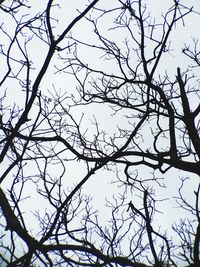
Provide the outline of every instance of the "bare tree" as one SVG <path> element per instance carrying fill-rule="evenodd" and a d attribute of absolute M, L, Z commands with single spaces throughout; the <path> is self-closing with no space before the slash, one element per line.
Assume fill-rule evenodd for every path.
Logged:
<path fill-rule="evenodd" d="M 176 29 L 191 29 L 190 20 L 193 15 L 199 18 L 198 10 L 177 0 L 166 4 L 160 12 L 154 10 L 153 1 L 140 0 L 136 1 L 82 1 L 78 4 L 51 0 L 40 2 L 18 1 L 1 1 L 0 8 L 2 14 L 0 31 L 1 47 L 0 53 L 1 67 L 0 81 L 1 87 L 0 104 L 0 146 L 1 180 L 0 195 L 1 219 L 0 262 L 2 266 L 71 266 L 131 266 L 140 267 L 149 266 L 160 267 L 185 265 L 199 267 L 199 255 L 200 224 L 199 213 L 199 188 L 200 162 L 199 114 L 200 112 L 198 79 L 200 63 L 198 39 L 194 37 L 189 44 L 182 42 L 181 47 L 175 49 Z M 179 208 L 184 210 L 185 218 L 173 224 L 168 232 L 156 219 L 166 211 L 165 205 L 170 197 L 167 182 L 171 182 L 176 190 L 176 200 Z M 112 193 L 108 195 L 103 209 L 98 201 L 92 198 L 101 190 L 103 202 L 106 179 Z M 186 64 L 178 61 L 186 57 Z M 185 191 L 190 191 L 190 201 Z M 91 182 L 95 188 L 88 188 Z M 168 211 L 169 217 L 174 212 Z"/>

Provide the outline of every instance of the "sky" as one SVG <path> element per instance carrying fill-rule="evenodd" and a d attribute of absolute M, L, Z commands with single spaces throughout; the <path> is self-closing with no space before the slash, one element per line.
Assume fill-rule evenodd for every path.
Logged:
<path fill-rule="evenodd" d="M 193 201 L 194 195 L 190 193 L 195 189 L 198 182 L 198 178 L 174 169 L 165 174 L 156 173 L 156 175 L 162 179 L 163 187 L 153 184 L 156 191 L 156 198 L 161 199 L 169 198 L 165 204 L 165 211 L 163 211 L 163 201 L 158 202 L 158 210 L 162 210 L 155 223 L 157 225 L 165 225 L 169 229 L 171 224 L 178 217 L 185 218 L 185 211 L 178 209 L 175 197 L 177 196 L 177 189 L 181 182 L 180 177 L 185 176 L 190 177 L 190 182 L 186 181 L 187 185 L 185 192 L 185 196 L 189 201 Z M 177 24 L 175 29 L 172 34 L 172 40 L 171 47 L 174 49 L 161 61 L 159 71 L 156 75 L 164 75 L 166 68 L 170 76 L 173 76 L 177 67 L 186 68 L 188 62 L 181 52 L 183 43 L 191 44 L 191 37 L 200 35 L 200 28 L 197 26 L 199 22 L 199 15 L 194 13 L 183 21 L 184 23 Z M 92 140 L 96 134 L 94 124 L 94 115 L 102 129 L 109 130 L 110 137 L 116 131 L 118 126 L 130 128 L 131 127 L 124 118 L 124 112 L 120 113 L 116 119 L 113 115 L 113 111 L 104 105 L 100 111 L 98 106 L 94 104 L 89 107 L 73 107 L 72 111 L 76 120 L 80 120 L 83 113 L 84 114 L 82 126 L 87 132 L 87 136 Z M 105 214 L 104 222 L 106 225 L 106 219 L 109 213 L 105 213 L 105 198 L 110 199 L 116 194 L 121 192 L 122 188 L 120 183 L 115 184 L 112 180 L 116 178 L 116 172 L 100 171 L 83 187 L 83 192 L 87 194 L 93 198 L 93 206 Z M 77 83 L 72 75 L 65 72 L 58 73 L 56 68 L 62 68 L 66 65 L 66 60 L 62 60 L 58 63 L 58 58 L 54 56 L 52 63 L 45 76 L 40 86 L 41 92 L 51 98 L 55 88 L 59 90 L 61 94 L 67 93 L 70 97 L 77 96 L 76 91 Z M 56 18 L 54 22 L 54 34 L 58 36 L 69 22 L 84 8 L 86 1 L 78 0 L 72 1 L 55 1 L 55 6 L 53 9 L 53 16 Z M 40 185 L 36 183 L 35 185 L 26 183 L 26 195 L 32 196 L 24 201 L 24 208 L 26 221 L 33 233 L 38 231 L 35 228 L 33 212 L 39 206 L 43 213 L 47 209 L 46 202 L 41 206 L 41 200 L 35 192 Z M 27 51 L 33 63 L 33 70 L 31 76 L 34 81 L 37 71 L 42 65 L 48 49 L 47 45 L 35 37 L 27 44 Z M 101 58 L 101 53 L 98 54 L 89 47 L 82 47 L 78 52 L 82 60 L 88 64 L 106 70 L 111 73 L 119 72 L 112 62 L 106 62 Z M 68 171 L 65 175 L 66 187 L 71 187 L 82 178 L 86 170 L 83 163 L 71 162 L 64 162 Z M 77 24 L 73 30 L 73 36 L 83 41 L 88 41 L 94 44 L 98 41 L 94 36 L 92 28 L 87 20 L 85 18 Z M 7 88 L 7 105 L 15 102 L 22 106 L 22 98 L 24 94 L 18 81 L 9 80 L 3 85 L 3 89 Z M 105 33 L 108 38 L 112 38 L 117 42 L 122 42 L 125 37 L 123 29 L 118 31 L 106 30 L 109 26 L 112 27 L 112 18 L 107 17 L 103 18 L 99 18 L 99 24 L 101 31 Z M 173 5 L 173 1 L 164 1 L 153 0 L 145 2 L 151 7 L 152 14 L 156 16 L 163 13 Z M 32 3 L 27 16 L 23 17 L 24 22 L 34 14 L 40 13 L 44 10 L 47 1 L 37 1 L 37 4 Z M 14 34 L 16 24 L 12 19 L 10 21 L 2 15 L 0 21 L 10 35 Z M 127 195 L 127 200 L 126 204 L 133 199 L 139 202 L 141 195 L 137 192 L 130 191 Z M 138 170 L 138 177 L 145 177 L 150 178 L 152 174 L 148 168 L 143 167 Z M 98 6 L 108 10 L 116 1 L 103 0 L 99 2 Z M 189 3 L 195 8 L 196 12 L 200 12 L 200 8 L 198 0 L 194 0 Z M 60 169 L 54 167 L 49 169 L 54 172 L 54 177 L 59 177 L 60 173 Z M 4 34 L 1 45 L 5 47 L 9 41 L 9 37 Z M 18 47 L 12 49 L 11 55 L 21 57 Z M 119 167 L 119 176 L 124 179 L 121 167 Z M 68 40 L 64 40 L 61 45 L 63 46 L 68 44 Z M 192 99 L 194 105 L 198 104 L 197 99 Z M 73 46 L 66 56 L 70 57 Z M 181 1 L 182 5 L 186 5 L 188 1 Z M 200 70 L 196 69 L 193 71 L 198 75 Z M 6 180 L 2 185 L 6 187 L 8 182 Z M 23 12 L 23 10 L 16 15 L 20 17 Z M 26 172 L 30 171 L 30 164 L 27 168 Z M 6 67 L 6 60 L 1 64 Z M 29 37 L 30 32 L 27 32 L 27 41 Z M 0 78 L 5 74 L 1 71 Z M 4 117 L 6 121 L 7 114 L 5 112 Z M 32 173 L 34 176 L 34 163 Z M 16 97 L 13 99 L 13 91 Z M 22 74 L 24 70 L 19 70 Z M 6 168 L 8 163 L 4 163 Z M 188 22 L 191 26 L 187 27 Z M 65 123 L 65 117 L 62 122 Z M 33 115 L 37 108 L 36 106 Z"/>

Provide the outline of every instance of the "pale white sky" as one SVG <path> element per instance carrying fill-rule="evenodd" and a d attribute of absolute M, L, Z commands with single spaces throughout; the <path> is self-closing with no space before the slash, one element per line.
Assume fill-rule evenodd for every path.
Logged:
<path fill-rule="evenodd" d="M 170 75 L 175 75 L 175 71 L 178 66 L 185 68 L 188 62 L 181 53 L 181 49 L 184 43 L 190 43 L 193 36 L 200 36 L 199 16 L 194 13 L 184 20 L 186 26 L 179 24 L 172 34 L 172 41 L 171 46 L 174 50 L 161 61 L 161 67 L 157 73 L 163 75 L 166 68 Z M 175 201 L 173 198 L 177 193 L 177 188 L 180 184 L 179 176 L 188 175 L 178 171 L 171 170 L 165 175 L 155 173 L 160 177 L 165 179 L 166 188 L 160 188 L 154 184 L 158 199 L 165 198 L 171 198 L 164 204 L 165 208 L 163 211 L 163 203 L 160 203 L 158 209 L 165 212 L 159 215 L 156 223 L 168 227 L 178 217 L 183 218 L 185 215 L 185 211 L 177 210 Z M 96 104 L 89 107 L 74 108 L 73 114 L 78 120 L 84 112 L 83 128 L 88 128 L 87 136 L 92 139 L 95 133 L 94 128 L 91 123 L 94 114 L 97 119 L 100 127 L 108 131 L 111 137 L 117 126 L 131 128 L 122 112 L 117 119 L 111 116 L 111 111 L 106 107 L 102 106 L 101 110 Z M 114 172 L 100 171 L 84 186 L 83 191 L 93 197 L 94 201 L 94 206 L 101 211 L 105 210 L 105 197 L 111 198 L 113 194 L 120 192 L 121 188 L 110 182 L 117 177 Z M 62 92 L 75 95 L 76 82 L 71 75 L 63 74 L 55 74 L 55 64 L 57 64 L 57 58 L 55 57 L 40 87 L 42 93 L 46 93 L 54 87 Z M 68 23 L 78 14 L 77 9 L 82 11 L 87 1 L 77 0 L 71 1 L 55 1 L 55 6 L 53 10 L 53 15 L 59 20 L 54 22 L 55 28 L 53 33 L 59 35 Z M 32 196 L 24 201 L 24 207 L 26 223 L 30 224 L 30 228 L 33 232 L 37 232 L 34 222 L 34 217 L 32 213 L 36 207 L 44 212 L 47 207 L 46 202 L 42 203 L 35 191 L 36 185 L 26 183 L 26 194 Z M 35 37 L 28 47 L 31 59 L 33 60 L 33 80 L 37 72 L 38 68 L 42 65 L 48 49 L 47 45 Z M 65 162 L 67 170 L 64 180 L 66 183 L 65 188 L 73 186 L 73 184 L 81 180 L 86 167 L 81 163 Z M 99 56 L 89 48 L 81 48 L 80 56 L 86 63 L 91 64 L 96 67 L 101 67 L 111 73 L 115 72 L 116 66 L 102 60 L 98 60 Z M 80 38 L 81 40 L 91 42 L 96 42 L 88 22 L 84 19 L 77 24 L 73 30 L 74 37 Z M 21 85 L 12 80 L 7 82 L 3 85 L 3 89 L 7 88 L 7 94 L 11 102 L 16 102 L 20 105 L 23 100 L 22 98 Z M 169 0 L 153 0 L 146 1 L 154 16 L 163 13 L 172 6 L 173 1 Z M 24 21 L 31 17 L 33 13 L 36 14 L 44 9 L 47 1 L 32 1 L 32 6 L 29 10 L 30 15 L 24 17 Z M 187 185 L 185 196 L 189 199 L 193 198 L 193 190 L 198 182 L 198 178 L 193 176 L 191 178 L 192 183 Z M 3 22 L 7 30 L 11 35 L 15 29 L 14 23 L 3 16 L 0 16 L 0 24 Z M 110 31 L 106 33 L 109 38 L 113 38 L 117 41 L 126 38 L 121 30 L 116 36 L 115 31 Z M 98 6 L 108 9 L 118 1 L 103 0 L 99 2 Z M 148 168 L 144 167 L 139 168 L 139 177 L 143 177 L 152 178 Z M 107 20 L 102 19 L 101 31 L 105 31 L 109 24 L 111 25 L 113 19 L 108 16 Z M 191 6 L 194 5 L 197 12 L 200 12 L 199 0 L 189 1 Z M 60 174 L 60 170 L 53 166 L 54 175 L 58 177 Z M 132 197 L 130 191 L 128 201 L 132 199 L 137 199 L 133 192 Z M 19 52 L 17 48 L 12 50 L 15 57 Z M 4 37 L 2 43 L 6 46 L 8 40 Z M 180 1 L 184 5 L 188 5 L 188 1 Z M 68 39 L 60 44 L 63 45 L 68 44 Z M 25 171 L 31 171 L 29 165 Z M 4 74 L 1 69 L 0 77 Z M 17 15 L 20 17 L 23 10 Z M 199 75 L 199 70 L 194 71 Z M 7 180 L 2 185 L 6 186 Z M 58 2 L 60 7 L 56 6 Z M 15 97 L 13 99 L 13 90 Z"/>

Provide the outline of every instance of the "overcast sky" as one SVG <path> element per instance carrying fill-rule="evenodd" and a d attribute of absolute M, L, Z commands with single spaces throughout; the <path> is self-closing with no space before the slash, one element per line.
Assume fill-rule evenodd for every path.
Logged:
<path fill-rule="evenodd" d="M 156 75 L 163 75 L 166 68 L 170 75 L 175 76 L 175 71 L 178 66 L 184 69 L 188 63 L 181 51 L 183 44 L 191 44 L 191 38 L 200 36 L 200 29 L 199 24 L 200 20 L 199 16 L 194 13 L 185 19 L 183 23 L 179 23 L 172 34 L 171 53 L 166 55 L 163 59 L 162 65 Z M 159 199 L 169 198 L 165 204 L 165 210 L 163 210 L 163 202 L 158 203 L 159 208 L 163 213 L 158 215 L 158 219 L 155 223 L 164 225 L 166 222 L 167 228 L 178 217 L 184 218 L 186 212 L 178 209 L 174 198 L 177 193 L 177 189 L 180 185 L 180 177 L 190 175 L 173 169 L 164 175 L 157 173 L 158 177 L 166 179 L 160 182 L 168 188 L 161 188 L 154 184 Z M 121 114 L 117 119 L 112 116 L 112 111 L 104 107 L 100 110 L 94 105 L 88 108 L 84 107 L 74 110 L 74 115 L 79 120 L 84 112 L 84 119 L 83 126 L 88 129 L 87 135 L 92 137 L 95 133 L 91 122 L 95 116 L 99 122 L 99 125 L 105 129 L 108 129 L 111 135 L 118 127 L 116 126 L 131 127 L 124 118 L 124 114 Z M 84 186 L 83 191 L 93 197 L 94 201 L 94 207 L 101 210 L 105 209 L 105 197 L 111 199 L 112 195 L 122 190 L 117 184 L 110 183 L 116 178 L 116 173 L 105 171 L 100 171 Z M 64 92 L 67 90 L 68 95 L 73 94 L 74 96 L 77 84 L 75 80 L 71 75 L 56 73 L 55 65 L 58 63 L 55 57 L 41 85 L 41 91 L 51 97 L 48 91 L 52 92 L 54 87 Z M 79 0 L 61 1 L 60 8 L 55 6 L 53 10 L 53 16 L 57 18 L 54 23 L 55 25 L 54 34 L 60 34 L 65 27 L 79 12 L 83 10 L 87 1 Z M 28 46 L 35 70 L 32 75 L 33 79 L 37 73 L 38 68 L 40 68 L 46 55 L 48 48 L 46 44 L 35 38 Z M 85 171 L 85 166 L 81 163 L 66 162 L 66 166 L 69 170 L 66 174 L 65 180 L 67 186 L 71 187 L 75 183 L 81 180 Z M 97 55 L 89 48 L 82 49 L 81 58 L 88 63 L 99 68 L 105 69 L 111 73 L 115 71 L 116 66 L 107 63 L 102 60 L 98 60 L 99 55 Z M 27 209 L 25 216 L 32 226 L 29 227 L 34 230 L 34 221 L 32 213 L 36 206 L 42 208 L 41 200 L 33 193 L 35 188 L 30 188 L 27 183 L 27 192 L 30 192 L 31 198 L 26 200 L 24 211 Z M 87 21 L 84 19 L 77 24 L 73 30 L 73 35 L 83 41 L 96 42 L 92 30 Z M 21 104 L 23 92 L 21 92 L 20 84 L 13 80 L 7 82 L 3 85 L 3 89 L 7 88 L 8 101 L 15 102 Z M 152 15 L 157 16 L 163 13 L 173 5 L 173 0 L 148 0 L 146 5 L 151 7 Z M 31 1 L 32 6 L 29 10 L 29 15 L 23 19 L 25 20 L 44 9 L 47 1 Z M 198 178 L 193 176 L 187 184 L 185 192 L 185 196 L 193 202 L 193 191 L 198 183 Z M 7 31 L 12 34 L 15 30 L 15 26 L 12 20 L 8 21 L 6 16 L 0 16 L 0 22 L 7 26 Z M 100 0 L 98 6 L 106 9 L 111 7 L 118 1 L 104 0 Z M 138 176 L 150 178 L 152 174 L 147 167 L 139 168 Z M 200 7 L 199 0 L 187 1 L 179 1 L 184 4 L 194 6 L 196 11 L 200 13 Z M 108 36 L 112 37 L 120 41 L 125 37 L 122 29 L 116 36 L 112 31 L 107 32 Z M 103 20 L 103 25 L 99 25 L 104 32 L 113 19 L 108 16 L 107 20 Z M 126 202 L 136 198 L 130 192 Z M 54 166 L 55 176 L 59 176 L 59 170 Z M 9 40 L 4 37 L 1 44 L 5 45 Z M 15 90 L 15 98 L 13 98 L 13 90 Z M 42 209 L 46 209 L 46 202 Z M 197 100 L 193 99 L 196 106 Z M 13 53 L 16 57 L 15 49 Z M 21 13 L 17 14 L 20 18 Z M 196 74 L 200 71 L 195 70 Z M 59 2 L 55 0 L 55 4 Z M 8 182 L 5 181 L 4 185 Z"/>

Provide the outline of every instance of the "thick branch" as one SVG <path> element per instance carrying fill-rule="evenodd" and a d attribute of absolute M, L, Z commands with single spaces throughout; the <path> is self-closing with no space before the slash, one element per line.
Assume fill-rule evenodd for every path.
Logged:
<path fill-rule="evenodd" d="M 200 160 L 200 140 L 198 132 L 195 126 L 194 120 L 195 118 L 192 112 L 191 112 L 189 103 L 185 88 L 186 83 L 184 83 L 181 75 L 180 68 L 177 68 L 177 79 L 179 84 L 180 90 L 183 110 L 184 114 L 183 119 L 185 123 L 188 134 L 191 140 L 195 150 Z"/>

